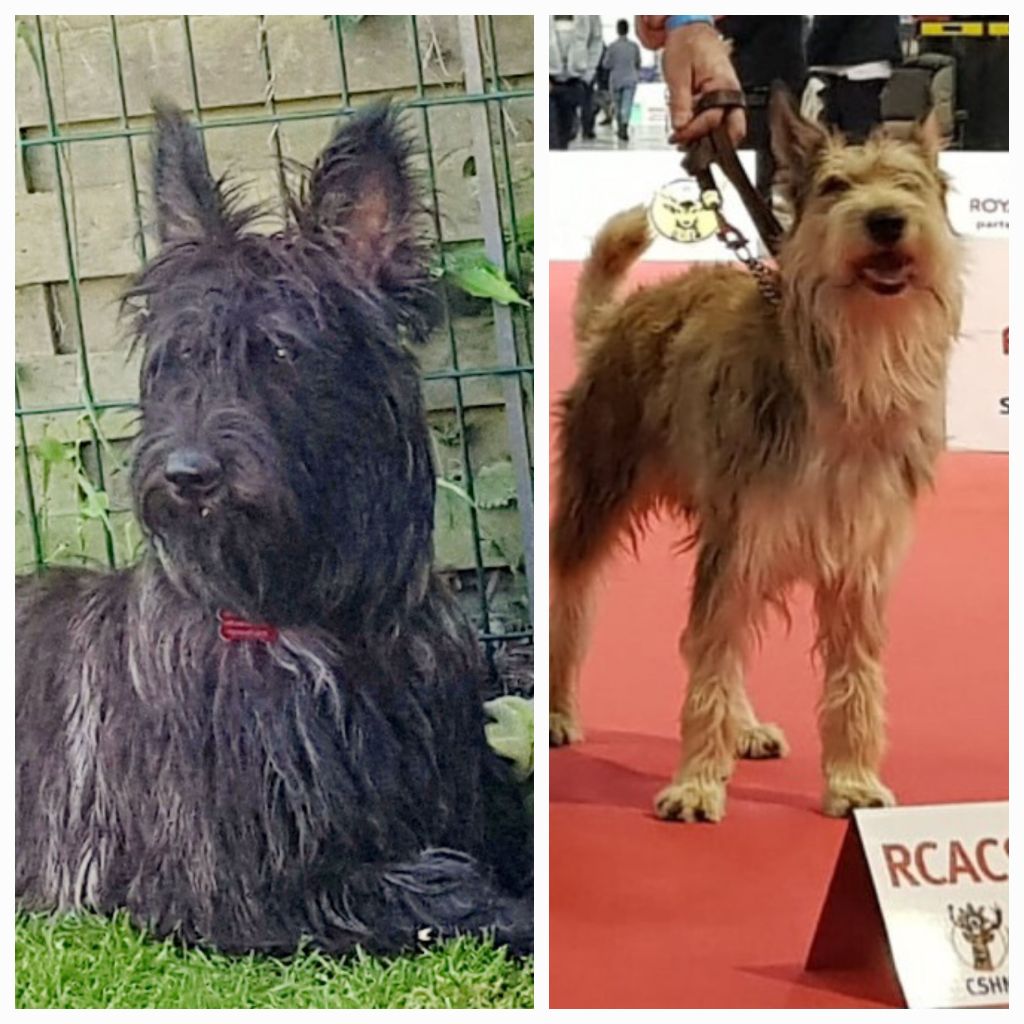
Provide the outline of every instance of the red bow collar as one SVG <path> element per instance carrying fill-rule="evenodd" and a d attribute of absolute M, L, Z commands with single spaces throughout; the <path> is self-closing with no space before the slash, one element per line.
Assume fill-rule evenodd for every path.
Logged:
<path fill-rule="evenodd" d="M 219 637 L 226 642 L 260 641 L 268 644 L 275 642 L 278 638 L 278 629 L 273 625 L 250 622 L 221 608 L 217 614 L 219 624 Z"/>

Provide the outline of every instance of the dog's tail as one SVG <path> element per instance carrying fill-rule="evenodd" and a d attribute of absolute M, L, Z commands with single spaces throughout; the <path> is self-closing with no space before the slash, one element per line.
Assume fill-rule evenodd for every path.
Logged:
<path fill-rule="evenodd" d="M 603 226 L 594 241 L 577 286 L 577 295 L 574 310 L 574 319 L 577 345 L 584 349 L 591 335 L 596 314 L 613 301 L 615 289 L 628 270 L 647 248 L 652 240 L 644 207 L 638 206 L 614 216 Z"/>

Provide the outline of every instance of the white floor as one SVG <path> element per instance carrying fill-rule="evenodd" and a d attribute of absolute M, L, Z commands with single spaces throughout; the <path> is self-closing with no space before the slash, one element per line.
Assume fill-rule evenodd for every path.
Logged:
<path fill-rule="evenodd" d="M 605 151 L 626 149 L 637 150 L 671 150 L 664 129 L 649 125 L 632 125 L 629 132 L 630 138 L 628 142 L 619 141 L 614 124 L 606 126 L 600 124 L 602 117 L 599 113 L 595 129 L 596 139 L 586 140 L 579 135 L 570 143 L 569 150 L 600 150 Z"/>

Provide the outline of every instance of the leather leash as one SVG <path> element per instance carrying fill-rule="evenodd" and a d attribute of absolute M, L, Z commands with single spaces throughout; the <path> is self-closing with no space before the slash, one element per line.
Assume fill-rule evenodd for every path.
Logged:
<path fill-rule="evenodd" d="M 778 254 L 784 229 L 755 188 L 742 167 L 723 123 L 690 147 L 683 161 L 684 170 L 697 180 L 702 193 L 709 191 L 719 194 L 711 168 L 716 162 L 739 194 L 765 246 L 773 256 Z M 776 272 L 751 254 L 747 238 L 726 219 L 719 205 L 716 209 L 719 227 L 718 237 L 755 275 L 761 292 L 768 301 L 777 304 L 780 300 Z M 715 90 L 702 96 L 695 107 L 697 115 L 713 108 L 727 110 L 747 107 L 742 92 L 731 90 Z"/>

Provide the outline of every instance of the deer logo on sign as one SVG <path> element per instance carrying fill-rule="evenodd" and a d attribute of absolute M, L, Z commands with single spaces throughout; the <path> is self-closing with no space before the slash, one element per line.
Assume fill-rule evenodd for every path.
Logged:
<path fill-rule="evenodd" d="M 1008 944 L 1002 929 L 1003 914 L 998 904 L 991 907 L 993 917 L 988 916 L 988 909 L 968 903 L 962 907 L 954 909 L 952 905 L 948 906 L 949 917 L 953 926 L 952 937 L 953 944 L 964 961 L 972 964 L 973 968 L 978 971 L 992 972 L 1005 961 Z"/>
<path fill-rule="evenodd" d="M 659 234 L 676 242 L 691 243 L 703 241 L 714 236 L 718 229 L 718 216 L 716 211 L 721 204 L 721 196 L 714 190 L 701 191 L 691 182 L 679 178 L 659 189 L 649 208 L 650 222 Z"/>

